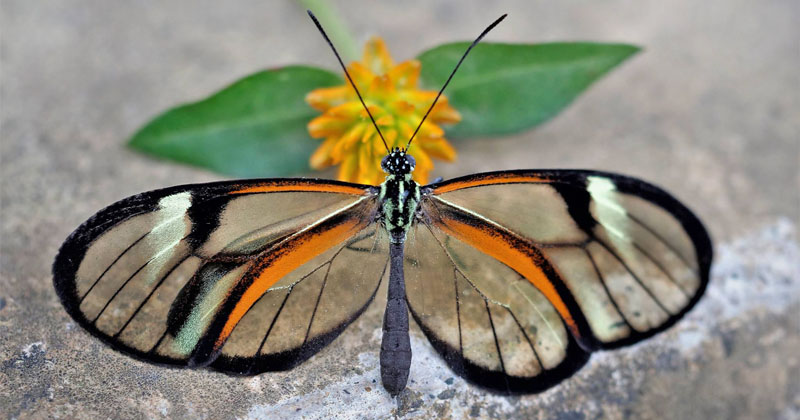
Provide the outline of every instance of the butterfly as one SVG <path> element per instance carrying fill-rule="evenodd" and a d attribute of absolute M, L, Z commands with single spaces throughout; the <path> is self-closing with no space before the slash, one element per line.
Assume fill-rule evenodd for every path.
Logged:
<path fill-rule="evenodd" d="M 412 360 L 409 332 L 410 316 L 453 372 L 486 389 L 507 393 L 539 392 L 570 376 L 588 361 L 591 352 L 633 344 L 673 325 L 697 302 L 706 288 L 712 256 L 711 240 L 699 219 L 680 202 L 656 186 L 631 177 L 589 170 L 524 170 L 481 173 L 421 186 L 410 178 L 416 163 L 409 150 L 414 134 L 404 148 L 390 148 L 380 164 L 387 176 L 379 186 L 315 179 L 258 179 L 177 186 L 138 194 L 108 206 L 77 228 L 63 243 L 53 266 L 55 288 L 67 312 L 84 328 L 118 351 L 151 363 L 185 367 L 205 367 L 230 374 L 247 375 L 291 369 L 320 351 L 361 315 L 387 282 L 380 354 L 381 379 L 385 389 L 394 397 L 406 387 Z M 440 91 L 440 96 L 471 48 L 506 16 L 495 21 L 470 45 Z M 316 18 L 308 12 L 348 75 L 347 69 Z"/>

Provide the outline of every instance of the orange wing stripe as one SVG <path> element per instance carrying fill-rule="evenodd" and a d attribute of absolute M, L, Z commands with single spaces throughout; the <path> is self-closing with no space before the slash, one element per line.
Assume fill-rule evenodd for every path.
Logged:
<path fill-rule="evenodd" d="M 301 180 L 291 182 L 266 184 L 250 186 L 229 192 L 233 194 L 262 193 L 275 192 L 303 191 L 320 192 L 327 192 L 351 194 L 356 195 L 363 195 L 366 189 L 354 186 L 331 184 L 324 184 L 305 182 Z"/>
<path fill-rule="evenodd" d="M 434 189 L 433 194 L 439 194 L 470 187 L 498 184 L 516 183 L 529 182 L 527 183 L 546 182 L 550 182 L 546 179 L 532 176 L 525 176 L 514 174 L 499 174 L 495 176 L 459 182 L 448 183 Z"/>
<path fill-rule="evenodd" d="M 285 276 L 297 268 L 336 245 L 343 242 L 371 223 L 371 218 L 357 216 L 348 218 L 333 226 L 309 230 L 295 237 L 290 239 L 277 250 L 253 267 L 247 275 L 254 273 L 256 277 L 252 284 L 247 288 L 229 315 L 223 328 L 215 343 L 215 349 L 221 348 L 237 324 L 250 308 L 268 289 Z"/>
<path fill-rule="evenodd" d="M 542 293 L 554 307 L 568 326 L 573 335 L 580 340 L 581 336 L 579 329 L 572 315 L 555 287 L 540 266 L 544 263 L 544 256 L 527 242 L 520 238 L 508 238 L 509 232 L 503 232 L 489 224 L 474 225 L 449 217 L 449 212 L 442 212 L 436 225 L 446 233 L 472 246 L 482 252 L 491 256 L 510 267 L 522 275 Z"/>

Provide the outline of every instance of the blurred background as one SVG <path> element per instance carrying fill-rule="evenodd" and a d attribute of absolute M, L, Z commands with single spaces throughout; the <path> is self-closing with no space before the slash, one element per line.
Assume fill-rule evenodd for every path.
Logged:
<path fill-rule="evenodd" d="M 383 2 L 337 1 L 332 4 L 360 47 L 373 34 L 383 37 L 398 62 L 436 45 L 473 38 L 499 14 L 510 15 L 487 39 L 523 43 L 574 40 L 631 43 L 645 49 L 600 80 L 555 119 L 522 135 L 455 142 L 460 157 L 454 164 L 438 163 L 433 175 L 447 178 L 480 171 L 522 168 L 587 168 L 621 172 L 651 181 L 673 193 L 705 221 L 715 242 L 716 259 L 707 296 L 674 328 L 632 348 L 594 355 L 589 364 L 570 379 L 543 394 L 505 398 L 475 388 L 451 373 L 415 328 L 411 327 L 415 360 L 408 391 L 395 402 L 380 388 L 377 361 L 381 312 L 378 302 L 326 350 L 292 371 L 238 379 L 206 371 L 180 371 L 145 364 L 114 352 L 77 327 L 63 310 L 53 290 L 50 266 L 60 244 L 74 228 L 105 205 L 133 194 L 170 185 L 221 180 L 221 175 L 140 155 L 123 146 L 132 133 L 158 113 L 180 103 L 197 100 L 246 75 L 265 68 L 302 63 L 337 70 L 336 61 L 298 2 L 135 1 L 0 1 L 0 210 L 0 413 L 10 418 L 171 418 L 386 417 L 563 418 L 800 418 L 800 253 L 796 234 L 800 213 L 800 3 L 791 0 L 629 1 L 439 1 Z"/>

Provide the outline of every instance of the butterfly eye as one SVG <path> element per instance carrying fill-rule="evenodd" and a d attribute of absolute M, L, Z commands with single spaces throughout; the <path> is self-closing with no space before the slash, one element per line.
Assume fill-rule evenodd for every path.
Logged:
<path fill-rule="evenodd" d="M 410 170 L 413 170 L 415 168 L 416 164 L 414 157 L 408 154 L 406 154 L 406 161 L 410 168 Z"/>
<path fill-rule="evenodd" d="M 390 159 L 392 155 L 391 154 L 384 157 L 381 162 L 381 166 L 382 170 L 386 173 L 390 173 L 389 163 L 389 159 Z"/>

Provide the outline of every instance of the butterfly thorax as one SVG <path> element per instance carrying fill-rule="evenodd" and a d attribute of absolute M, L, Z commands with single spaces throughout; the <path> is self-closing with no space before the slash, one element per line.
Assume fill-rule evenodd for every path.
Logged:
<path fill-rule="evenodd" d="M 381 210 L 384 226 L 390 235 L 393 243 L 403 243 L 415 215 L 420 198 L 420 191 L 419 184 L 413 180 L 411 174 L 415 166 L 414 158 L 406 154 L 403 149 L 394 149 L 381 161 L 381 166 L 387 174 L 385 181 L 380 185 L 380 194 Z"/>

